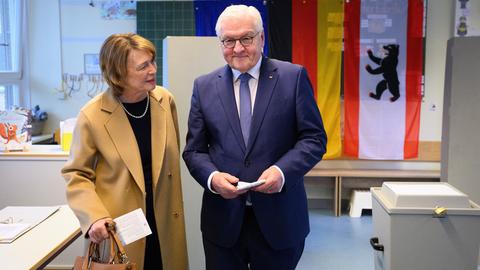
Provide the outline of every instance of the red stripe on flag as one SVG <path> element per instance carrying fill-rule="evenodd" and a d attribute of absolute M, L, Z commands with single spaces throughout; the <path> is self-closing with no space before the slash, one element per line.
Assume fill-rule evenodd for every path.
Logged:
<path fill-rule="evenodd" d="M 345 3 L 344 22 L 344 154 L 358 157 L 359 145 L 359 88 L 359 81 L 360 31 L 360 22 L 361 0 L 354 0 Z"/>
<path fill-rule="evenodd" d="M 306 69 L 313 86 L 315 99 L 317 96 L 317 22 L 317 1 L 292 1 L 292 62 L 304 66 Z"/>
<path fill-rule="evenodd" d="M 419 130 L 420 120 L 421 98 L 421 86 L 423 62 L 423 19 L 424 5 L 423 0 L 408 0 L 408 17 L 407 40 L 406 91 L 406 112 L 404 158 L 413 158 L 418 156 Z"/>

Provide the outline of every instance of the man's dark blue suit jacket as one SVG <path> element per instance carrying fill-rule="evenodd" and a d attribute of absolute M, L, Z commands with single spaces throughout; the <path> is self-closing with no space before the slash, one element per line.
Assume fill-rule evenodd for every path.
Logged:
<path fill-rule="evenodd" d="M 233 246 L 239 236 L 244 215 L 246 195 L 240 196 L 234 199 L 225 199 L 209 190 L 207 184 L 208 177 L 214 171 L 226 172 L 244 181 L 252 182 L 257 180 L 264 170 L 275 164 L 283 171 L 285 178 L 285 185 L 280 193 L 270 194 L 250 192 L 255 216 L 265 238 L 274 249 L 282 249 L 290 247 L 303 241 L 309 232 L 309 224 L 306 194 L 303 181 L 304 175 L 320 161 L 326 150 L 326 135 L 318 108 L 313 97 L 313 90 L 305 69 L 298 65 L 263 57 L 252 119 L 249 143 L 245 146 L 242 135 L 234 94 L 231 68 L 227 65 L 195 80 L 188 123 L 187 143 L 183 153 L 183 157 L 192 175 L 204 189 L 201 216 L 201 229 L 204 237 L 220 246 L 229 247 Z"/>

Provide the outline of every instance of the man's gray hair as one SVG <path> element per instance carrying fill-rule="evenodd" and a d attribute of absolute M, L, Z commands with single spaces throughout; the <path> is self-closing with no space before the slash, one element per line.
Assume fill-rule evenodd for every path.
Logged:
<path fill-rule="evenodd" d="M 231 5 L 226 8 L 220 15 L 217 20 L 215 28 L 216 34 L 219 38 L 222 33 L 222 24 L 225 19 L 232 18 L 243 18 L 248 15 L 253 20 L 255 31 L 259 32 L 263 31 L 263 23 L 262 18 L 259 12 L 256 8 L 252 6 L 240 5 Z"/>

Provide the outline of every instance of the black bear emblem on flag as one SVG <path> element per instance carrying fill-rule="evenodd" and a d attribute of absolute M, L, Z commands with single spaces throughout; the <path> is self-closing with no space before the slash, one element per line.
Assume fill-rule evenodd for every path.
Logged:
<path fill-rule="evenodd" d="M 382 74 L 384 79 L 377 84 L 375 93 L 369 91 L 369 96 L 379 101 L 385 89 L 389 89 L 392 96 L 389 101 L 393 102 L 397 100 L 400 96 L 399 83 L 397 71 L 399 48 L 399 44 L 390 44 L 383 46 L 386 52 L 385 58 L 381 58 L 374 55 L 370 48 L 367 52 L 370 59 L 379 66 L 374 69 L 368 63 L 365 68 L 371 74 L 375 75 Z"/>

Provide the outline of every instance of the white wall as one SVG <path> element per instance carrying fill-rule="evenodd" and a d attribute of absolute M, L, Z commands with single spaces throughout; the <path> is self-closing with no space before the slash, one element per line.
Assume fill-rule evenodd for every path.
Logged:
<path fill-rule="evenodd" d="M 453 35 L 454 11 L 454 6 L 452 1 L 428 1 L 426 34 L 425 65 L 425 96 L 422 103 L 420 122 L 420 141 L 441 141 L 443 103 L 443 94 L 445 70 L 446 52 L 447 40 Z"/>
<path fill-rule="evenodd" d="M 28 22 L 29 31 L 28 36 L 29 42 L 28 46 L 30 63 L 29 67 L 30 79 L 30 93 L 32 106 L 39 104 L 43 110 L 48 111 L 49 115 L 48 126 L 49 131 L 51 125 L 58 122 L 59 117 L 63 117 L 64 111 L 56 109 L 62 105 L 54 96 L 54 88 L 59 86 L 62 71 L 61 68 L 61 54 L 59 8 L 59 1 L 48 1 L 28 0 Z"/>
<path fill-rule="evenodd" d="M 89 1 L 83 0 L 28 0 L 29 8 L 29 39 L 30 71 L 31 78 L 30 82 L 31 102 L 32 106 L 39 104 L 42 109 L 48 112 L 49 118 L 43 133 L 52 133 L 59 125 L 59 121 L 76 116 L 81 107 L 91 98 L 87 95 L 88 88 L 84 79 L 81 90 L 65 100 L 61 100 L 62 95 L 55 89 L 60 89 L 62 80 L 62 74 L 66 73 L 76 75 L 84 72 L 84 53 L 98 53 L 102 43 L 112 33 L 136 32 L 136 20 L 105 20 L 101 18 L 99 1 L 93 1 L 97 3 L 94 8 L 88 5 Z"/>
<path fill-rule="evenodd" d="M 101 18 L 101 11 L 99 1 L 93 1 L 97 3 L 94 8 L 88 5 L 89 1 L 81 0 L 60 0 L 61 39 L 62 47 L 62 64 L 64 72 L 76 74 L 84 73 L 83 57 L 85 53 L 99 53 L 99 50 L 105 38 L 114 33 L 136 32 L 136 20 L 128 19 L 106 20 Z"/>

